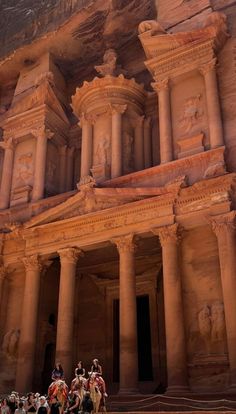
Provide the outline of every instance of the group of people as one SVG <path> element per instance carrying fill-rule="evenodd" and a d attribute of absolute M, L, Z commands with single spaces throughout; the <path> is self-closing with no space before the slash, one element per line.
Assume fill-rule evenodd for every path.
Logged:
<path fill-rule="evenodd" d="M 106 392 L 106 385 L 104 380 L 102 376 L 102 367 L 99 363 L 98 359 L 93 359 L 91 368 L 89 372 L 88 373 L 89 377 L 93 374 L 97 377 L 101 391 L 104 397 L 108 396 Z M 59 379 L 65 380 L 64 379 L 64 371 L 60 363 L 58 362 L 57 362 L 53 371 L 52 372 L 52 380 L 55 381 Z M 85 378 L 85 369 L 83 365 L 82 361 L 79 361 L 76 368 L 75 369 L 75 377 L 73 381 L 72 382 L 78 378 L 80 377 Z"/>
<path fill-rule="evenodd" d="M 102 393 L 103 398 L 107 397 L 105 381 L 102 377 L 102 368 L 97 359 L 93 359 L 90 371 L 88 373 L 88 379 L 85 378 L 86 373 L 81 360 L 75 369 L 75 377 L 72 382 L 65 407 L 63 407 L 63 411 L 69 414 L 78 414 L 78 412 L 87 413 L 91 413 L 94 409 L 92 400 L 90 397 L 89 383 L 89 379 L 91 376 L 95 376 L 101 393 Z M 17 391 L 13 391 L 8 397 L 0 399 L 0 414 L 55 414 L 62 414 L 61 404 L 56 395 L 52 395 L 51 398 L 47 396 L 31 392 L 26 395 L 28 396 L 20 396 Z M 52 385 L 59 380 L 65 381 L 63 366 L 58 362 L 52 372 Z M 75 385 L 77 379 L 84 379 L 83 383 L 84 391 L 82 400 Z"/>

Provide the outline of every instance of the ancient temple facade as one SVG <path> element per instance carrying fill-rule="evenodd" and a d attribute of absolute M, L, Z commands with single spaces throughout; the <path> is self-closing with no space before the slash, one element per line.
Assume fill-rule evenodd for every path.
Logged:
<path fill-rule="evenodd" d="M 80 359 L 88 371 L 93 358 L 98 358 L 102 365 L 109 393 L 151 393 L 165 390 L 169 394 L 234 392 L 236 388 L 236 285 L 235 220 L 236 136 L 235 5 L 231 7 L 232 1 L 159 1 L 157 7 L 153 1 L 110 2 L 96 0 L 93 5 L 76 9 L 76 0 L 67 20 L 47 35 L 40 33 L 42 22 L 35 26 L 33 37 L 2 57 L 0 68 L 0 175 L 1 179 L 0 196 L 0 392 L 40 390 L 47 390 L 55 360 L 62 364 L 67 383 L 73 378 L 74 368 Z M 120 16 L 129 18 L 129 29 Z"/>

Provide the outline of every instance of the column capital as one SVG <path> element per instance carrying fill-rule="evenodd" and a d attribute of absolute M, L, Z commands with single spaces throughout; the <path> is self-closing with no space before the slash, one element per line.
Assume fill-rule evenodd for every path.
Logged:
<path fill-rule="evenodd" d="M 58 253 L 60 257 L 60 261 L 64 263 L 71 263 L 76 264 L 78 260 L 79 257 L 83 257 L 84 256 L 84 252 L 80 249 L 76 247 L 67 247 L 69 248 L 65 248 L 58 250 Z"/>
<path fill-rule="evenodd" d="M 43 137 L 50 139 L 54 136 L 54 132 L 53 132 L 49 129 L 47 129 L 44 125 L 40 125 L 40 126 L 31 127 L 33 128 L 29 131 L 36 137 L 34 138 Z"/>
<path fill-rule="evenodd" d="M 169 78 L 165 78 L 161 79 L 152 83 L 151 84 L 151 85 L 156 92 L 159 93 L 160 91 L 169 89 Z"/>
<path fill-rule="evenodd" d="M 111 115 L 118 114 L 123 114 L 127 109 L 127 104 L 110 104 L 109 106 L 109 110 L 111 114 Z"/>
<path fill-rule="evenodd" d="M 182 233 L 183 229 L 176 223 L 173 224 L 168 226 L 166 226 L 152 229 L 153 234 L 157 235 L 158 236 L 162 247 L 170 242 L 178 244 L 181 240 Z"/>
<path fill-rule="evenodd" d="M 14 138 L 8 138 L 7 140 L 3 141 L 0 143 L 0 147 L 4 150 L 12 150 L 12 152 L 15 148 L 18 142 L 18 140 Z"/>
<path fill-rule="evenodd" d="M 41 260 L 37 254 L 29 256 L 26 256 L 21 259 L 25 267 L 25 270 L 28 271 L 40 271 L 40 273 L 43 269 L 43 264 Z"/>
<path fill-rule="evenodd" d="M 215 69 L 217 61 L 217 60 L 218 59 L 214 58 L 213 59 L 199 67 L 199 72 L 204 76 L 208 73 Z"/>
<path fill-rule="evenodd" d="M 4 280 L 6 276 L 8 273 L 8 271 L 6 267 L 2 265 L 0 265 L 0 280 Z"/>
<path fill-rule="evenodd" d="M 234 211 L 230 211 L 229 213 L 220 215 L 210 219 L 211 226 L 213 231 L 217 237 L 217 238 L 223 234 L 227 233 L 228 232 L 235 232 L 236 226 L 235 220 L 236 212 Z"/>
<path fill-rule="evenodd" d="M 95 124 L 97 119 L 97 115 L 95 114 L 88 114 L 83 112 L 80 117 L 79 123 L 78 124 L 82 129 L 85 124 L 91 125 L 91 126 Z"/>
<path fill-rule="evenodd" d="M 135 252 L 135 250 L 137 246 L 134 240 L 134 234 L 129 234 L 123 236 L 112 238 L 111 241 L 114 245 L 115 244 L 119 252 L 119 253 L 128 252 Z"/>

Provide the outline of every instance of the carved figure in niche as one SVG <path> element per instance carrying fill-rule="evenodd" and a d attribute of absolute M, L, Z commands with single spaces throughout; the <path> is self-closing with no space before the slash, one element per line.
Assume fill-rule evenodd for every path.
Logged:
<path fill-rule="evenodd" d="M 206 304 L 205 304 L 198 314 L 198 321 L 199 329 L 201 336 L 202 336 L 206 347 L 207 353 L 210 353 L 210 349 L 211 329 L 211 322 L 210 309 L 208 305 Z"/>
<path fill-rule="evenodd" d="M 212 341 L 222 341 L 224 337 L 225 331 L 225 324 L 224 311 L 224 307 L 222 303 L 218 301 L 214 303 L 213 303 L 211 307 L 211 325 L 212 323 L 211 337 Z"/>
<path fill-rule="evenodd" d="M 101 139 L 100 137 L 95 153 L 95 162 L 96 166 L 98 164 L 107 165 L 108 163 L 109 150 L 110 146 L 109 141 L 107 137 L 102 137 Z"/>
<path fill-rule="evenodd" d="M 123 135 L 123 155 L 124 171 L 125 173 L 130 172 L 132 171 L 133 167 L 133 149 L 134 137 L 127 132 L 126 131 Z"/>
<path fill-rule="evenodd" d="M 187 133 L 191 131 L 192 129 L 199 121 L 203 116 L 204 113 L 201 102 L 201 94 L 198 94 L 198 95 L 190 97 L 185 100 L 184 107 L 183 116 L 181 116 L 179 120 L 180 124 L 180 127 Z"/>
<path fill-rule="evenodd" d="M 17 162 L 15 176 L 16 178 L 17 184 L 28 184 L 30 179 L 33 177 L 33 170 L 32 172 L 33 164 L 33 155 L 31 152 L 23 154 L 18 158 Z"/>
<path fill-rule="evenodd" d="M 56 168 L 56 164 L 54 163 L 50 160 L 49 159 L 47 166 L 47 170 L 46 174 L 47 178 L 49 181 L 53 181 L 54 176 L 55 174 Z"/>
<path fill-rule="evenodd" d="M 13 329 L 6 333 L 3 339 L 2 347 L 2 351 L 8 356 L 14 358 L 16 358 L 17 354 L 19 341 L 20 335 L 20 330 L 18 329 Z"/>

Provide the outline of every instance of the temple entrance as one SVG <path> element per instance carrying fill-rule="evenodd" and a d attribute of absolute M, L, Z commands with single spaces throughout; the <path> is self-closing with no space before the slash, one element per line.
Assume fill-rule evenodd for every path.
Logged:
<path fill-rule="evenodd" d="M 138 365 L 139 381 L 153 381 L 152 353 L 151 340 L 150 315 L 149 302 L 149 296 L 147 295 L 137 296 L 137 325 L 138 347 Z M 113 302 L 113 382 L 119 382 L 119 299 L 115 299 Z"/>

